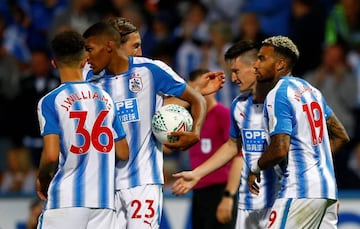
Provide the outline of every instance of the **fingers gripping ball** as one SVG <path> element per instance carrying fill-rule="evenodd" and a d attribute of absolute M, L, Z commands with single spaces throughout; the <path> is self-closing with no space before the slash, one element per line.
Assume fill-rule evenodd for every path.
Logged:
<path fill-rule="evenodd" d="M 191 115 L 188 110 L 183 107 L 179 105 L 173 104 L 169 104 L 164 106 L 157 110 L 153 117 L 152 122 L 152 131 L 155 137 L 158 141 L 162 143 L 165 141 L 173 142 L 178 139 L 172 139 L 167 135 L 171 132 L 187 131 L 191 131 L 193 123 L 193 119 Z"/>

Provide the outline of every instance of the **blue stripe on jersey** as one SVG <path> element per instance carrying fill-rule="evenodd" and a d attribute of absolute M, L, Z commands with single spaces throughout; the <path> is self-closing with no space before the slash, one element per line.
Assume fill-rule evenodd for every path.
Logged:
<path fill-rule="evenodd" d="M 249 97 L 248 95 L 247 103 L 245 109 L 245 117 L 247 117 L 243 119 L 243 129 L 248 129 L 250 124 L 251 118 L 250 120 L 251 114 L 252 116 L 251 110 L 253 103 L 253 99 L 251 95 Z M 253 208 L 253 204 L 251 201 L 251 195 L 248 189 L 247 184 L 245 190 L 246 191 L 245 204 L 247 209 L 251 209 Z M 247 174 L 249 174 L 250 162 L 251 161 L 249 158 L 249 161 L 246 161 L 246 157 L 244 154 L 244 161 L 246 165 Z"/>
<path fill-rule="evenodd" d="M 150 146 L 152 150 L 151 153 L 151 158 L 153 165 L 153 180 L 156 181 L 160 181 L 162 178 L 162 173 L 163 172 L 159 171 L 159 167 L 158 163 L 159 161 L 157 157 L 157 145 L 156 147 L 157 142 L 156 142 L 155 138 L 151 137 L 150 142 Z M 155 103 L 156 103 L 156 92 L 155 90 L 151 90 L 152 94 L 149 97 L 149 104 L 151 104 L 152 114 L 155 114 L 155 111 L 157 107 Z M 156 81 L 151 81 L 152 84 L 151 87 L 154 88 L 156 87 L 155 82 Z"/>
<path fill-rule="evenodd" d="M 74 186 L 74 197 L 73 202 L 74 200 L 74 206 L 84 206 L 85 193 L 84 192 L 84 187 L 85 181 L 84 183 L 85 177 L 85 170 L 87 162 L 86 161 L 88 158 L 88 154 L 82 154 L 84 155 L 79 155 L 78 160 L 78 165 L 79 163 L 78 169 L 77 169 L 75 174 L 74 175 L 76 184 Z"/>
<path fill-rule="evenodd" d="M 86 81 L 90 80 L 91 78 L 94 74 L 93 75 L 93 70 L 89 70 L 86 75 Z"/>
<path fill-rule="evenodd" d="M 263 170 L 263 175 L 266 181 L 271 181 L 271 183 L 269 182 L 266 183 L 265 190 L 265 198 L 266 206 L 264 206 L 269 208 L 272 207 L 273 202 L 274 200 L 274 196 L 277 196 L 277 193 L 275 193 L 274 183 L 277 182 L 277 179 L 274 173 L 273 167 L 269 169 Z"/>
<path fill-rule="evenodd" d="M 138 160 L 137 162 L 138 157 L 137 155 L 139 151 L 140 147 L 140 126 L 139 122 L 128 122 L 127 124 L 129 127 L 129 131 L 133 137 L 131 138 L 130 142 L 128 142 L 129 146 L 129 150 L 131 151 L 129 155 L 129 159 L 128 163 L 130 163 L 129 170 L 130 170 L 129 175 L 130 173 L 130 183 L 131 187 L 138 185 L 140 178 L 139 176 L 136 176 L 138 168 Z M 127 98 L 136 98 L 136 93 L 132 92 L 131 90 L 127 90 L 128 87 L 129 89 L 129 80 L 126 80 L 125 83 L 123 90 L 127 91 L 126 99 Z M 129 69 L 132 69 L 132 65 L 131 67 L 132 62 L 129 62 Z M 132 75 L 130 73 L 125 76 L 128 78 Z"/>
<path fill-rule="evenodd" d="M 297 196 L 307 196 L 306 190 L 309 188 L 306 181 L 306 177 L 300 172 L 305 171 L 305 169 L 306 161 L 303 154 L 303 150 L 301 146 L 301 142 L 297 141 L 297 137 L 294 134 L 298 132 L 297 128 L 299 127 L 300 123 L 298 123 L 293 127 L 297 129 L 293 129 L 292 133 L 291 143 L 293 147 L 293 152 L 294 160 L 300 162 L 293 168 L 296 169 L 296 178 L 299 182 L 300 183 L 302 188 L 298 190 Z M 298 89 L 297 84 L 296 86 L 294 82 L 288 81 L 287 80 L 289 87 L 290 87 L 295 91 L 299 90 Z M 303 104 L 307 104 L 305 99 L 302 95 L 301 100 Z"/>
<path fill-rule="evenodd" d="M 108 207 L 109 199 L 107 194 L 109 190 L 108 191 L 108 186 L 107 182 L 111 182 L 111 179 L 110 181 L 107 179 L 103 179 L 109 177 L 109 171 L 108 160 L 109 154 L 107 153 L 98 153 L 99 156 L 98 157 L 100 164 L 101 174 L 102 175 L 98 177 L 99 179 L 99 194 L 101 195 L 99 198 L 100 201 L 99 206 L 104 208 Z M 111 169 L 115 169 L 114 166 L 113 168 L 109 168 Z"/>
<path fill-rule="evenodd" d="M 109 155 L 108 153 L 104 153 L 98 152 L 98 157 L 100 165 L 101 171 L 101 176 L 97 177 L 99 178 L 99 194 L 102 195 L 98 197 L 100 202 L 98 206 L 107 208 L 109 201 L 109 199 L 107 194 L 109 190 L 108 191 L 108 186 L 107 182 L 112 182 L 105 179 L 103 179 L 109 177 L 109 170 L 108 159 Z M 97 114 L 101 113 L 99 112 L 106 109 L 105 104 L 106 103 L 95 103 L 99 106 L 95 109 Z M 108 139 L 107 135 L 103 134 L 101 135 L 100 136 L 100 141 L 103 145 L 104 144 L 108 143 L 110 139 Z M 99 99 L 103 97 L 102 91 L 97 87 L 93 85 L 88 85 L 91 86 L 92 90 L 97 92 L 99 96 Z M 103 125 L 105 125 L 107 120 L 105 118 Z"/>
<path fill-rule="evenodd" d="M 287 199 L 285 207 L 283 214 L 281 223 L 280 228 L 281 229 L 285 229 L 286 227 L 286 222 L 288 217 L 289 211 L 291 205 L 292 199 L 290 198 L 291 199 Z"/>
<path fill-rule="evenodd" d="M 43 223 L 44 213 L 44 209 L 39 217 L 38 222 L 38 228 L 41 229 L 43 228 Z M 45 205 L 46 207 L 46 202 Z"/>
<path fill-rule="evenodd" d="M 87 152 L 83 152 L 86 154 L 80 155 L 79 154 L 77 165 L 79 165 L 74 175 L 75 183 L 73 192 L 74 192 L 73 200 L 74 202 L 74 206 L 83 206 L 84 202 L 84 186 L 85 174 L 86 162 L 84 162 L 88 159 L 88 155 Z M 80 135 L 78 135 L 77 140 L 78 141 L 77 145 L 82 146 L 84 143 L 84 138 Z M 73 109 L 77 111 L 82 110 L 81 104 L 79 103 L 74 103 L 73 105 Z M 73 85 L 69 85 L 68 90 L 69 94 L 71 94 L 76 93 L 75 89 Z"/>

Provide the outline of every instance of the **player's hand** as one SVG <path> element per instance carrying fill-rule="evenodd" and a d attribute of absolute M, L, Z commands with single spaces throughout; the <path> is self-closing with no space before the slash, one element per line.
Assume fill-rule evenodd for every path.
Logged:
<path fill-rule="evenodd" d="M 168 135 L 170 136 L 169 138 L 174 140 L 170 142 L 170 141 L 163 142 L 163 145 L 169 149 L 167 150 L 174 151 L 184 151 L 186 150 L 195 144 L 199 141 L 199 135 L 196 134 L 192 132 L 184 132 L 180 131 L 178 132 L 172 132 Z"/>
<path fill-rule="evenodd" d="M 178 178 L 173 184 L 172 187 L 172 193 L 178 196 L 179 195 L 183 195 L 190 191 L 198 182 L 201 179 L 197 177 L 193 171 L 184 171 L 179 173 L 173 174 L 173 177 Z"/>
<path fill-rule="evenodd" d="M 47 194 L 48 186 L 44 185 L 41 184 L 39 180 L 40 179 L 37 179 L 36 184 L 37 194 L 40 199 L 44 201 L 47 199 Z"/>
<path fill-rule="evenodd" d="M 222 88 L 225 82 L 225 76 L 224 72 L 220 71 L 215 71 L 213 72 L 209 72 L 202 75 L 201 74 L 200 80 L 201 78 L 201 82 L 199 85 L 200 93 L 203 95 L 208 95 L 216 92 Z"/>
<path fill-rule="evenodd" d="M 260 181 L 260 173 L 256 174 L 252 172 L 250 172 L 247 180 L 248 185 L 249 189 L 250 192 L 256 195 L 260 194 L 259 193 L 259 186 L 256 182 L 260 183 L 261 179 Z"/>
<path fill-rule="evenodd" d="M 230 222 L 232 219 L 232 212 L 234 201 L 234 199 L 229 197 L 223 197 L 220 203 L 217 208 L 216 217 L 219 222 L 223 224 Z"/>

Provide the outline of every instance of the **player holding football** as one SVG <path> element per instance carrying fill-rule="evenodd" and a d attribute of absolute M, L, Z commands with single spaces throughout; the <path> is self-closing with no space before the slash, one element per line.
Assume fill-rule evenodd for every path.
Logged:
<path fill-rule="evenodd" d="M 267 226 L 267 228 L 319 228 L 323 222 L 330 222 L 326 228 L 337 228 L 337 210 L 336 206 L 337 190 L 332 158 L 332 153 L 344 144 L 350 140 L 344 128 L 327 105 L 321 92 L 302 79 L 291 76 L 291 71 L 299 56 L 299 52 L 296 46 L 289 38 L 281 36 L 274 36 L 264 40 L 259 52 L 255 67 L 258 82 L 269 82 L 273 88 L 267 96 L 264 105 L 264 112 L 267 129 L 271 139 L 268 147 L 258 160 L 251 167 L 251 172 L 248 178 L 249 191 L 257 195 L 261 192 L 256 182 L 260 177 L 260 171 L 274 167 L 279 166 L 282 178 L 282 187 L 272 208 Z"/>
<path fill-rule="evenodd" d="M 162 204 L 163 166 L 163 157 L 160 144 L 155 140 L 151 130 L 151 119 L 157 108 L 162 105 L 162 94 L 168 94 L 177 96 L 191 104 L 191 111 L 194 121 L 192 132 L 172 133 L 179 137 L 179 141 L 172 143 L 164 143 L 170 149 L 184 150 L 196 143 L 199 138 L 200 129 L 204 120 L 206 109 L 204 98 L 193 89 L 187 86 L 183 79 L 176 74 L 171 68 L 160 61 L 155 61 L 141 57 L 126 57 L 121 49 L 119 32 L 110 25 L 100 21 L 87 29 L 83 35 L 86 40 L 86 48 L 88 52 L 88 62 L 93 72 L 100 73 L 89 80 L 107 90 L 114 100 L 118 116 L 122 120 L 130 147 L 129 162 L 119 162 L 116 166 L 117 173 L 116 182 L 116 202 L 118 221 L 124 224 L 119 228 L 159 228 L 161 218 Z M 105 68 L 105 73 L 101 71 Z"/>
<path fill-rule="evenodd" d="M 82 36 L 76 32 L 68 31 L 59 34 L 52 40 L 51 45 L 55 59 L 52 63 L 59 71 L 62 84 L 42 98 L 38 104 L 38 113 L 41 133 L 44 139 L 44 146 L 40 162 L 37 186 L 38 195 L 41 199 L 46 201 L 43 211 L 39 219 L 38 228 L 77 228 L 101 228 L 105 229 L 114 228 L 117 224 L 114 199 L 115 161 L 115 151 L 117 157 L 122 160 L 128 160 L 129 150 L 124 130 L 120 121 L 116 116 L 116 106 L 108 93 L 93 84 L 83 81 L 82 70 L 85 63 L 85 42 Z"/>

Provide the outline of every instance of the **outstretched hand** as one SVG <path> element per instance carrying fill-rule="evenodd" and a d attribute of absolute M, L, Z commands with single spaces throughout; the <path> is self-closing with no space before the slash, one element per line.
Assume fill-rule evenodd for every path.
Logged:
<path fill-rule="evenodd" d="M 216 92 L 222 88 L 225 82 L 225 76 L 224 72 L 220 71 L 215 71 L 213 72 L 209 72 L 202 75 L 201 74 L 200 80 L 201 78 L 201 84 L 199 85 L 200 93 L 203 95 L 208 95 Z"/>
<path fill-rule="evenodd" d="M 172 187 L 172 193 L 176 195 L 183 195 L 190 191 L 198 182 L 200 179 L 196 177 L 196 176 L 193 171 L 184 171 L 179 173 L 173 174 L 173 177 L 178 178 L 173 184 Z"/>

